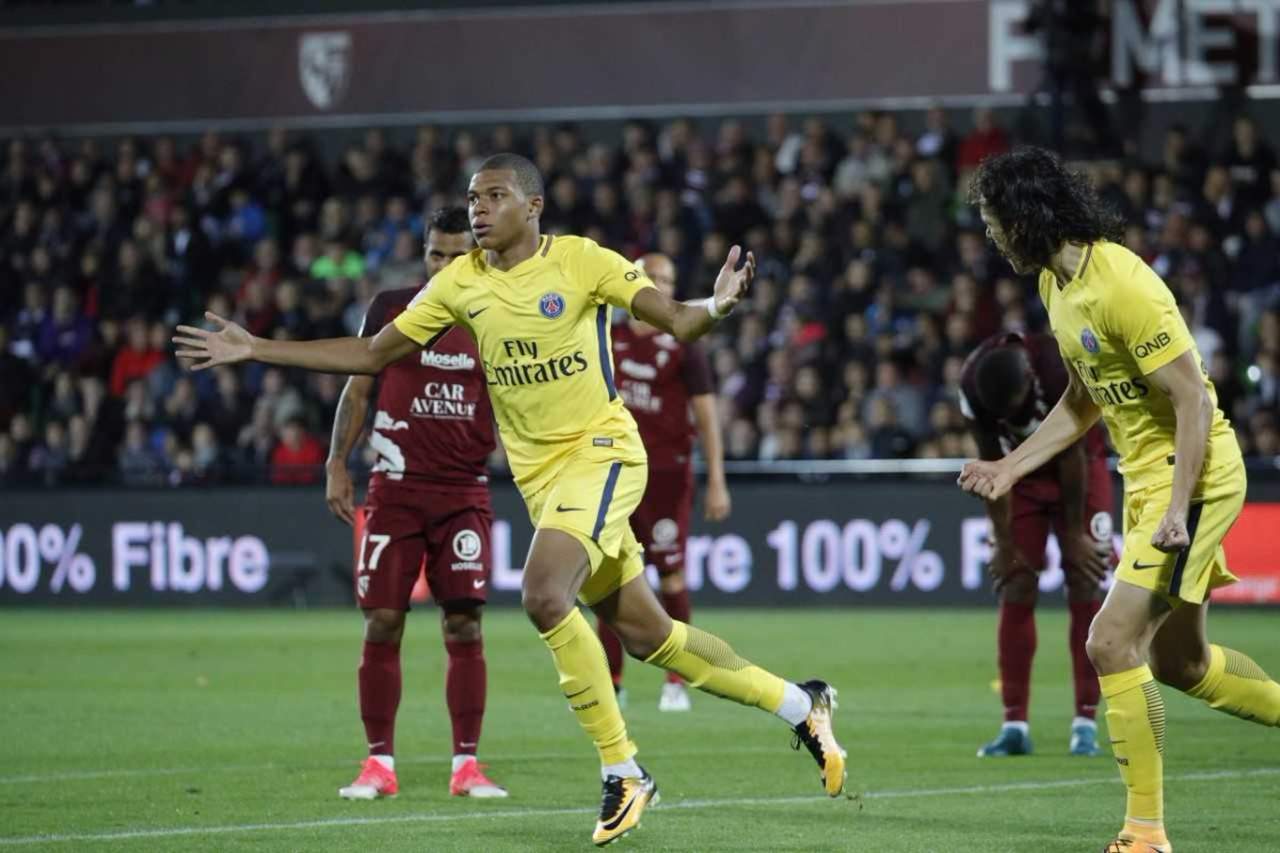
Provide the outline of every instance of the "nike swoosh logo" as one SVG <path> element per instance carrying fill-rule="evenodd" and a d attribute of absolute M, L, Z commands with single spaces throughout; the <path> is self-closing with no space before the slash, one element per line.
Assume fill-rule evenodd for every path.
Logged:
<path fill-rule="evenodd" d="M 1143 570 L 1162 566 L 1164 562 L 1147 563 L 1143 563 L 1135 561 L 1133 564 L 1133 570 Z"/>
<path fill-rule="evenodd" d="M 484 588 L 486 581 L 482 579 L 473 581 L 473 588 L 477 589 Z"/>
<path fill-rule="evenodd" d="M 566 694 L 566 699 L 571 699 L 586 692 L 591 689 L 589 685 L 588 687 L 576 692 L 572 694 Z"/>
<path fill-rule="evenodd" d="M 636 793 L 630 800 L 618 815 L 611 821 L 605 825 L 605 830 L 612 830 L 619 826 L 626 817 L 639 798 L 640 794 Z"/>
<path fill-rule="evenodd" d="M 467 313 L 469 319 L 473 319 L 478 316 L 489 308 L 491 306 L 486 306 L 474 311 L 468 310 Z"/>
<path fill-rule="evenodd" d="M 577 507 L 566 507 L 562 504 L 558 504 L 556 508 L 556 512 L 565 512 L 582 511 L 583 508 Z"/>

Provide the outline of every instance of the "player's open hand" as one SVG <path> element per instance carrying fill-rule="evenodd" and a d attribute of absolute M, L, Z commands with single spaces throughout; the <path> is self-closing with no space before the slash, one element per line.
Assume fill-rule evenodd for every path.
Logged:
<path fill-rule="evenodd" d="M 326 465 L 326 501 L 331 512 L 335 516 L 349 525 L 354 526 L 354 489 L 352 480 L 345 464 L 336 464 Z"/>
<path fill-rule="evenodd" d="M 963 490 L 989 501 L 1002 497 L 1010 491 L 1015 482 L 1011 467 L 1003 460 L 997 461 L 973 461 L 966 464 L 962 470 L 957 482 Z"/>
<path fill-rule="evenodd" d="M 730 250 L 727 258 L 718 275 L 714 286 L 713 297 L 715 301 L 716 313 L 721 315 L 728 314 L 747 293 L 755 273 L 756 262 L 752 252 L 747 252 L 745 263 L 738 269 L 738 264 L 742 254 L 740 246 L 734 245 Z"/>
<path fill-rule="evenodd" d="M 253 338 L 244 328 L 211 312 L 206 312 L 204 317 L 216 327 L 212 330 L 184 325 L 178 326 L 172 340 L 176 347 L 176 356 L 194 370 L 202 370 L 220 365 L 241 362 L 250 358 Z"/>
<path fill-rule="evenodd" d="M 725 482 L 709 481 L 706 490 L 704 498 L 704 516 L 707 521 L 716 522 L 722 521 L 729 517 L 731 510 L 731 499 Z"/>
<path fill-rule="evenodd" d="M 1011 543 L 1004 544 L 996 543 L 994 554 L 988 566 L 988 573 L 992 581 L 993 589 L 996 593 L 1000 592 L 1010 579 L 1021 572 L 1034 572 L 1034 567 L 1016 546 Z"/>
<path fill-rule="evenodd" d="M 1064 563 L 1079 572 L 1093 583 L 1100 584 L 1106 577 L 1112 565 L 1113 547 L 1110 542 L 1103 542 L 1095 539 L 1088 531 L 1077 535 L 1064 537 Z"/>
<path fill-rule="evenodd" d="M 1151 544 L 1157 549 L 1166 553 L 1180 552 L 1190 546 L 1190 538 L 1186 524 L 1186 512 L 1178 513 L 1171 510 L 1165 514 L 1151 539 Z"/>

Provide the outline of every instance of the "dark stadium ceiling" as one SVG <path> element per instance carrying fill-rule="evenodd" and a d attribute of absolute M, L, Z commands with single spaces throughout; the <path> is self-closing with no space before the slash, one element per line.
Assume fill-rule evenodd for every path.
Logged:
<path fill-rule="evenodd" d="M 270 0 L 149 0 L 144 5 L 125 0 L 0 0 L 0 27 L 46 26 L 212 19 L 221 18 L 291 16 L 408 11 L 568 5 L 593 5 L 582 0 Z M 644 0 L 644 5 L 679 2 L 689 5 L 688 0 Z"/>

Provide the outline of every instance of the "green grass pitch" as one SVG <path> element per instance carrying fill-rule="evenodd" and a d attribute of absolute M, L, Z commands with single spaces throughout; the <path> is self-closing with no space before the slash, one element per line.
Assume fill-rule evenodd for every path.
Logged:
<path fill-rule="evenodd" d="M 363 748 L 354 684 L 361 624 L 356 612 L 193 612 L 7 611 L 0 615 L 0 850 L 210 851 L 587 851 L 600 789 L 594 755 L 558 692 L 550 657 L 520 613 L 495 609 L 486 619 L 490 691 L 480 757 L 513 795 L 506 801 L 459 801 L 447 797 L 449 737 L 443 702 L 443 653 L 432 607 L 411 614 L 404 645 L 405 690 L 396 734 L 401 795 L 392 801 L 347 803 L 335 791 L 353 777 Z M 1111 758 L 1073 759 L 1065 755 L 1071 707 L 1063 613 L 1042 610 L 1032 702 L 1035 757 L 978 760 L 974 751 L 999 725 L 999 699 L 995 692 L 993 611 L 704 610 L 694 620 L 730 640 L 741 654 L 794 679 L 821 675 L 841 689 L 837 731 L 850 753 L 850 788 L 862 794 L 861 804 L 824 799 L 811 758 L 789 750 L 789 731 L 776 719 L 700 694 L 688 716 L 656 712 L 660 673 L 633 662 L 628 671 L 630 728 L 665 798 L 617 849 L 689 851 L 1098 851 L 1121 823 L 1124 794 Z M 1280 732 L 1230 719 L 1168 689 L 1167 803 L 1171 836 L 1179 853 L 1280 850 Z M 1211 620 L 1216 640 L 1248 651 L 1273 673 L 1280 670 L 1275 614 L 1218 610 Z"/>

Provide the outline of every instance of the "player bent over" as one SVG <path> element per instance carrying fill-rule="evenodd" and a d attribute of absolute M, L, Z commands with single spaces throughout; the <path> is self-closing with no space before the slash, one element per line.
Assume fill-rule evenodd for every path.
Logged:
<path fill-rule="evenodd" d="M 1075 715 L 1070 729 L 1069 755 L 1090 756 L 1099 754 L 1095 718 L 1099 695 L 1098 679 L 1085 649 L 1089 626 L 1101 603 L 1100 583 L 1112 564 L 1112 487 L 1105 456 L 1105 441 L 1100 427 L 1095 427 L 1051 461 L 1019 482 L 1009 495 L 987 503 L 996 551 L 990 567 L 999 598 L 998 657 L 1005 721 L 997 737 L 978 751 L 980 757 L 1023 755 L 1032 752 L 1028 715 L 1032 661 L 1038 644 L 1034 614 L 1039 591 L 1037 574 L 1045 567 L 1045 551 L 1051 529 L 1060 543 L 1070 619 L 1068 636 L 1075 692 Z M 1035 430 L 1067 388 L 1067 375 L 1054 340 L 1046 335 L 997 334 L 980 345 L 965 362 L 961 379 L 961 409 L 968 420 L 982 459 L 995 461 L 1013 449 Z"/>
<path fill-rule="evenodd" d="M 1171 292 L 1153 270 L 1119 243 L 1124 223 L 1102 208 L 1090 183 L 1046 151 L 1030 148 L 991 158 L 981 165 L 971 189 L 991 238 L 1019 273 L 1039 271 L 1039 292 L 1070 375 L 1069 389 L 1033 435 L 1002 460 L 970 462 L 959 477 L 961 487 L 991 501 L 1006 495 L 1017 482 L 1081 438 L 1101 417 L 1121 458 L 1120 469 L 1125 482 L 1124 543 L 1115 582 L 1092 625 L 1087 648 L 1099 676 L 1113 752 L 1128 792 L 1125 824 L 1105 853 L 1171 853 L 1164 825 L 1163 776 L 1165 713 L 1159 682 L 1174 687 L 1220 711 L 1267 726 L 1280 726 L 1280 685 L 1243 653 L 1210 643 L 1206 634 L 1209 591 L 1237 580 L 1228 570 L 1221 542 L 1242 509 L 1247 483 L 1241 452 L 1231 426 L 1217 406 L 1216 392 Z"/>
<path fill-rule="evenodd" d="M 649 477 L 643 498 L 629 522 L 644 551 L 644 562 L 657 570 L 661 604 L 672 618 L 685 623 L 690 622 L 691 606 L 684 574 L 686 546 L 695 488 L 692 455 L 693 425 L 700 437 L 707 468 L 707 483 L 704 512 L 709 521 L 721 521 L 729 515 L 731 503 L 724 475 L 722 444 L 710 364 L 699 343 L 684 343 L 646 323 L 633 319 L 613 327 L 613 349 L 618 375 L 618 390 L 636 422 L 649 459 Z M 675 264 L 666 256 L 654 253 L 640 258 L 635 265 L 668 297 L 675 297 Z M 625 692 L 622 687 L 623 653 L 621 639 L 601 621 L 598 634 L 605 649 L 620 704 L 625 708 Z M 659 699 L 659 711 L 688 711 L 692 705 L 684 680 L 669 670 Z"/>
<path fill-rule="evenodd" d="M 331 372 L 371 373 L 434 342 L 452 326 L 464 326 L 479 344 L 494 411 L 509 461 L 536 530 L 523 571 L 522 604 L 554 660 L 562 693 L 600 755 L 603 794 L 592 841 L 605 846 L 635 828 L 658 792 L 653 777 L 636 762 L 637 747 L 628 736 L 599 639 L 576 605 L 579 599 L 616 631 L 630 655 L 679 674 L 691 685 L 782 718 L 816 760 L 825 792 L 838 797 L 845 783 L 845 757 L 831 728 L 836 692 L 823 681 L 789 682 L 743 659 L 724 640 L 668 617 L 646 582 L 640 547 L 628 524 L 647 483 L 647 460 L 635 423 L 617 392 L 610 348 L 609 306 L 618 307 L 685 342 L 702 337 L 741 300 L 755 272 L 752 256 L 738 269 L 740 250 L 734 246 L 719 273 L 711 299 L 690 303 L 673 302 L 623 257 L 581 237 L 541 235 L 539 225 L 545 194 L 538 169 L 522 156 L 503 154 L 488 158 L 471 178 L 468 194 L 470 222 L 480 248 L 441 271 L 400 316 L 374 337 L 301 342 L 265 340 L 211 314 L 216 331 L 181 325 L 175 338 L 179 355 L 198 369 L 250 359 Z"/>
<path fill-rule="evenodd" d="M 363 515 L 356 515 L 347 460 L 364 427 L 375 385 L 373 376 L 350 376 L 337 407 L 327 468 L 327 498 L 334 515 L 354 525 L 356 534 L 356 598 L 365 615 L 365 637 L 358 677 L 360 709 L 370 752 L 356 780 L 338 792 L 346 799 L 369 799 L 398 793 L 393 744 L 396 714 L 401 694 L 400 646 L 412 589 L 424 562 L 432 595 L 441 610 L 441 626 L 448 659 L 445 682 L 446 701 L 452 725 L 453 755 L 450 793 L 455 796 L 506 797 L 508 792 L 487 778 L 476 758 L 486 700 L 486 670 L 480 610 L 487 597 L 491 561 L 490 532 L 493 523 L 485 461 L 495 446 L 490 405 L 475 343 L 462 329 L 443 335 L 432 350 L 412 353 L 388 365 L 378 377 L 370 444 L 376 454 Z M 428 221 L 425 254 L 428 279 L 474 247 L 466 211 L 459 207 L 438 210 Z M 410 288 L 379 292 L 366 313 L 360 336 L 370 339 L 405 308 L 418 291 Z"/>

